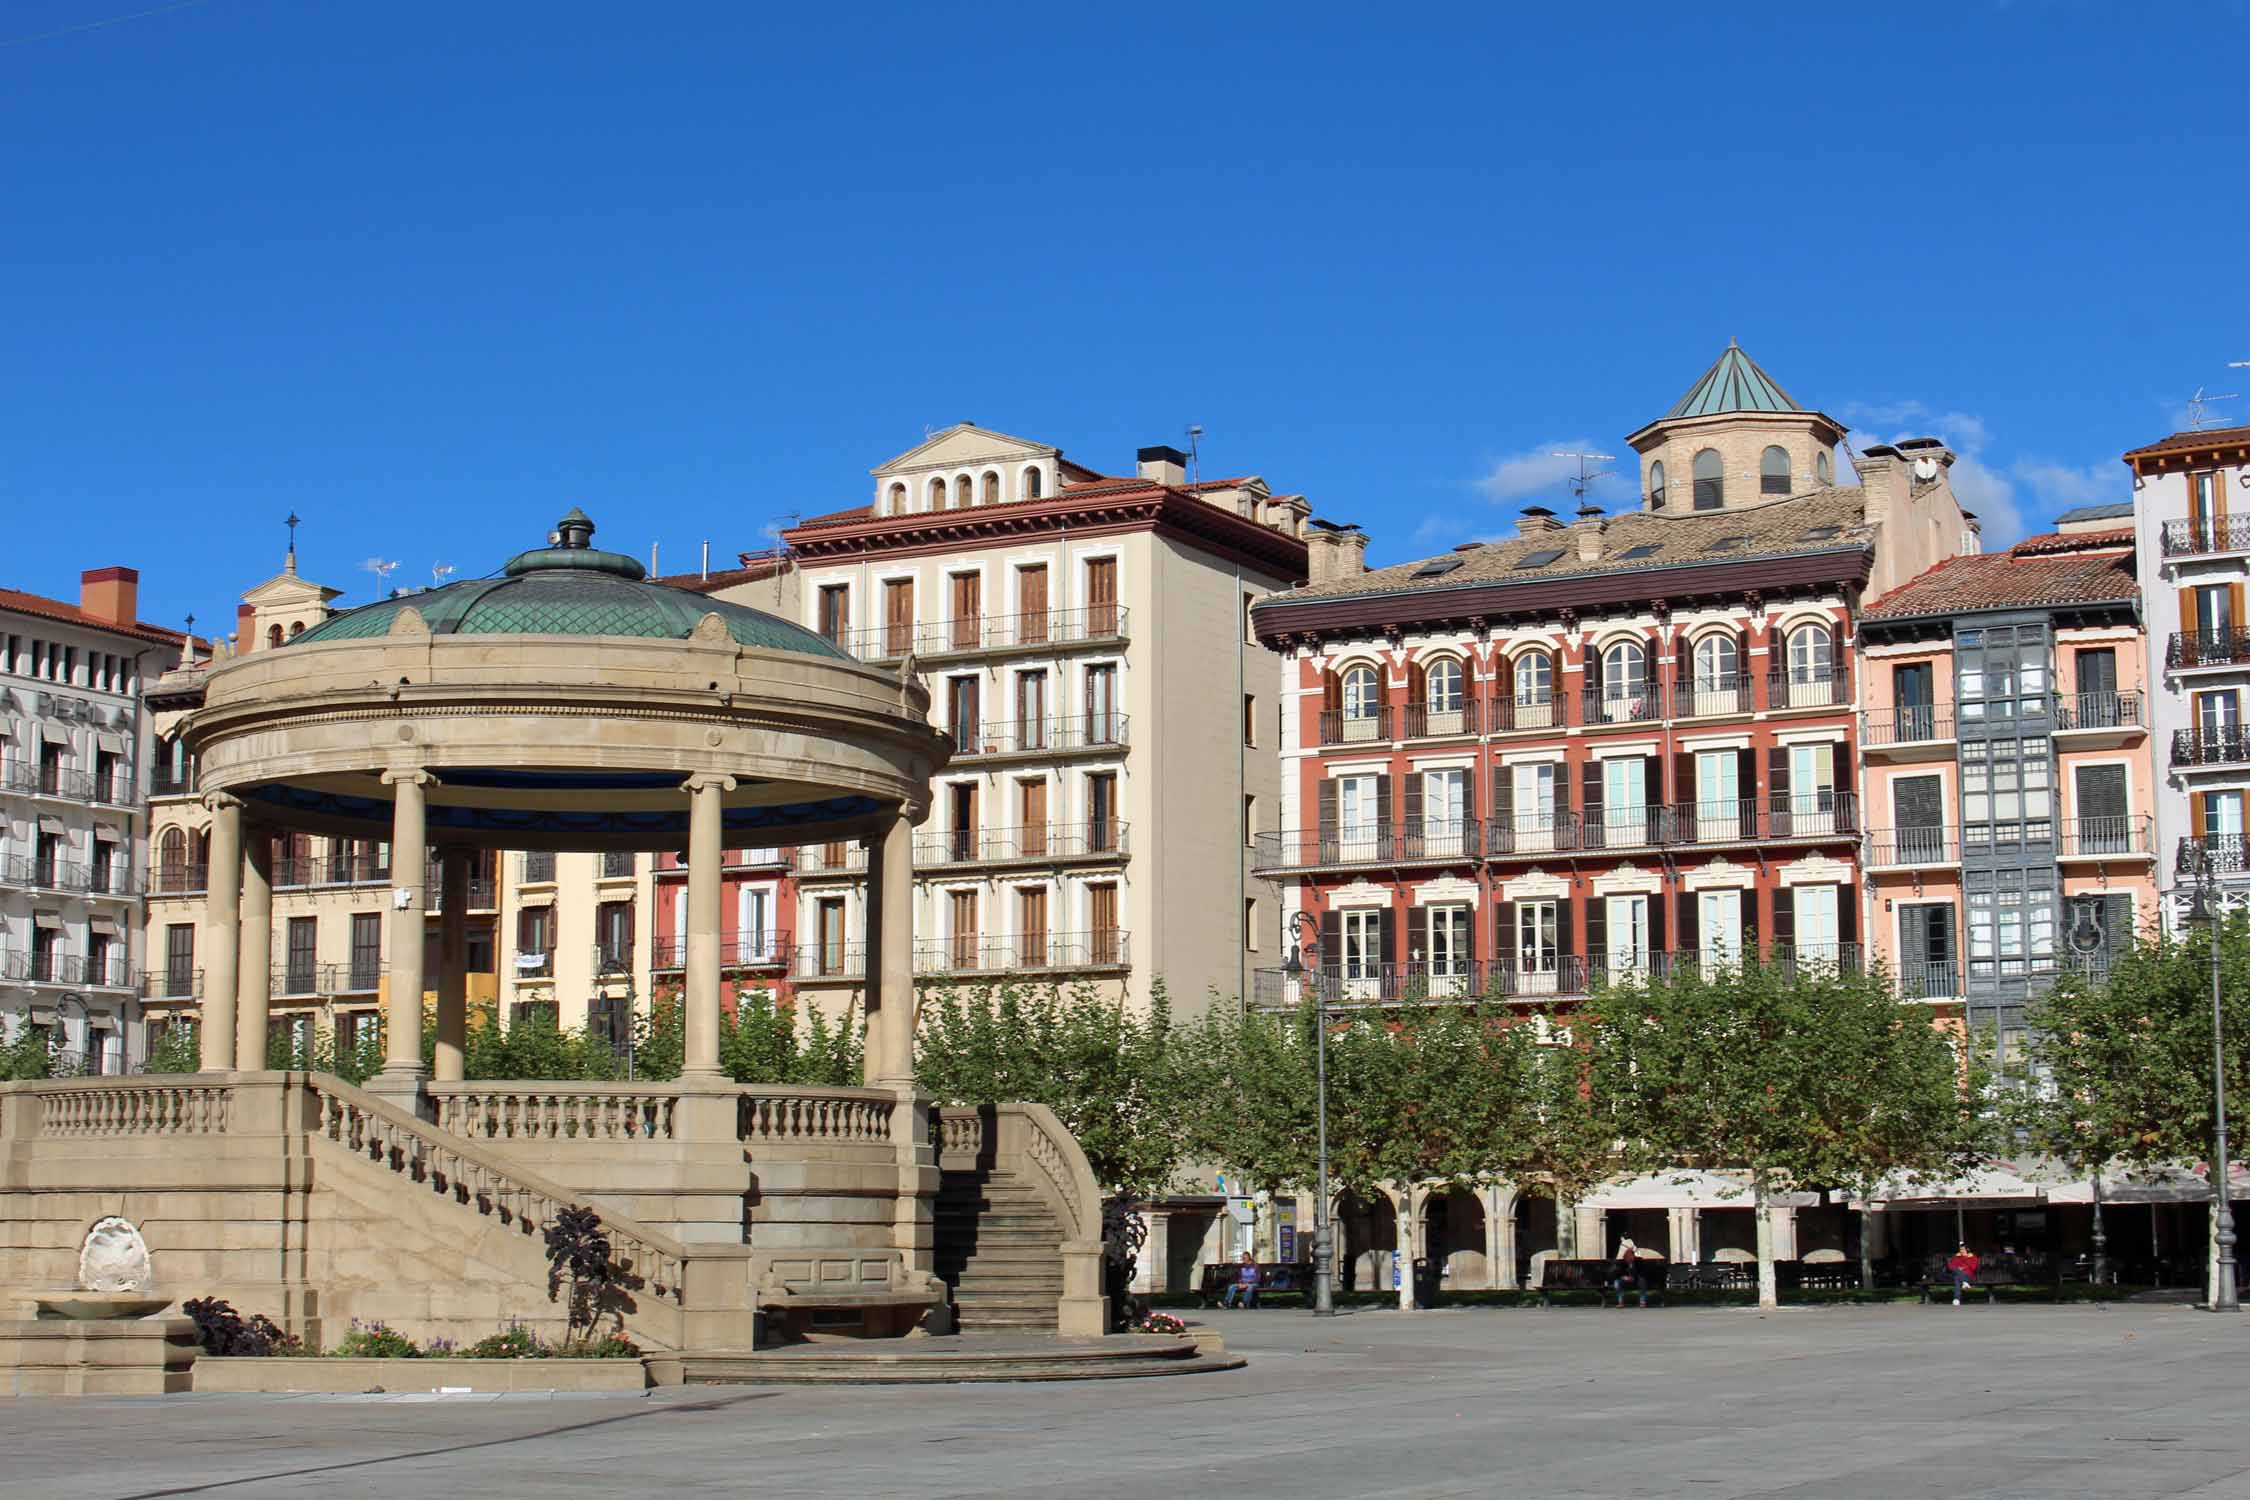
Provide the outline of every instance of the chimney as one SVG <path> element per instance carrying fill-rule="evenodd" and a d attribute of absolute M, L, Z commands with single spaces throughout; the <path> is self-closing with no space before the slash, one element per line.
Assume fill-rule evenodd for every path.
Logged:
<path fill-rule="evenodd" d="M 130 567 L 114 566 L 83 571 L 81 578 L 81 610 L 86 616 L 112 625 L 133 626 L 138 624 L 137 605 L 138 571 Z"/>
<path fill-rule="evenodd" d="M 1351 578 L 1366 573 L 1365 554 L 1367 539 L 1356 525 L 1337 526 L 1331 523 L 1315 522 L 1308 538 L 1308 581 L 1317 584 Z"/>
<path fill-rule="evenodd" d="M 1561 529 L 1561 524 L 1552 511 L 1542 506 L 1535 504 L 1524 508 L 1517 526 L 1518 537 L 1527 537 Z"/>
<path fill-rule="evenodd" d="M 1137 449 L 1138 476 L 1145 480 L 1164 485 L 1179 486 L 1187 482 L 1187 455 L 1169 445 L 1156 445 Z"/>
<path fill-rule="evenodd" d="M 1571 529 L 1575 535 L 1577 559 L 1583 563 L 1592 563 L 1600 561 L 1603 551 L 1603 539 L 1608 523 L 1600 507 L 1588 502 L 1579 507 L 1576 521 Z"/>
<path fill-rule="evenodd" d="M 237 605 L 235 633 L 236 651 L 245 652 L 255 648 L 254 607 L 246 603 Z"/>

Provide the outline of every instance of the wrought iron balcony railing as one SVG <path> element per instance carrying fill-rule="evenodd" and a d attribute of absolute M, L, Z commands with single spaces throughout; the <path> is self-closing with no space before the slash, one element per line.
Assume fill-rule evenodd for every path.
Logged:
<path fill-rule="evenodd" d="M 1952 740 L 1955 735 L 1953 704 L 1906 703 L 1883 709 L 1865 711 L 1862 715 L 1862 744 L 1868 748 Z"/>
<path fill-rule="evenodd" d="M 1379 705 L 1360 713 L 1341 710 L 1322 710 L 1319 722 L 1321 744 L 1328 745 L 1387 742 L 1392 739 L 1392 709 L 1387 705 Z"/>
<path fill-rule="evenodd" d="M 1769 672 L 1767 680 L 1767 707 L 1772 710 L 1850 706 L 1851 698 L 1849 674 L 1841 668 L 1791 668 Z"/>
<path fill-rule="evenodd" d="M 1081 645 L 1121 643 L 1130 637 L 1127 607 L 1113 604 L 1006 615 L 974 615 L 924 622 L 888 622 L 845 632 L 839 645 L 860 660 L 891 660 L 910 656 L 930 658 L 982 652 L 1029 651 Z"/>
<path fill-rule="evenodd" d="M 2183 729 L 2174 732 L 2169 763 L 2174 767 L 2208 767 L 2233 765 L 2250 762 L 2250 734 L 2238 726 L 2213 729 Z"/>
<path fill-rule="evenodd" d="M 915 857 L 918 868 L 981 864 L 1035 863 L 1057 860 L 1126 855 L 1128 826 L 1122 821 L 1113 819 L 1082 822 L 1038 824 L 1012 828 L 981 828 L 926 831 L 916 844 Z"/>
<path fill-rule="evenodd" d="M 724 936 L 719 943 L 719 963 L 723 969 L 783 968 L 791 963 L 793 945 L 786 934 L 767 931 Z M 679 937 L 656 938 L 652 944 L 652 968 L 658 972 L 682 971 L 686 966 L 686 939 Z"/>
<path fill-rule="evenodd" d="M 964 975 L 1030 973 L 1129 967 L 1129 934 L 1119 929 L 1084 933 L 1039 933 L 1007 937 L 989 936 L 917 943 L 914 960 L 916 973 L 927 975 Z"/>
<path fill-rule="evenodd" d="M 1480 734 L 1481 706 L 1476 700 L 1465 698 L 1449 707 L 1438 707 L 1426 702 L 1408 704 L 1404 711 L 1404 734 L 1408 740 Z"/>
<path fill-rule="evenodd" d="M 2166 668 L 2173 670 L 2250 664 L 2250 630 L 2227 629 L 2212 631 L 2175 631 L 2169 637 L 2166 655 Z"/>
<path fill-rule="evenodd" d="M 1125 749 L 1129 742 L 1129 723 L 1123 712 L 1014 721 L 990 722 L 949 727 L 944 730 L 954 741 L 956 763 L 984 756 L 1027 755 Z"/>
<path fill-rule="evenodd" d="M 2152 852 L 2151 821 L 2146 815 L 2124 815 L 2059 820 L 2060 856 L 2066 857 L 2115 856 L 2147 856 Z"/>
<path fill-rule="evenodd" d="M 1919 826 L 1870 830 L 1866 836 L 1865 862 L 1870 869 L 1905 868 L 1959 863 L 1961 856 L 1961 829 L 1957 826 Z"/>
<path fill-rule="evenodd" d="M 2058 731 L 2084 731 L 2143 727 L 2146 723 L 2144 694 L 2137 690 L 2110 692 L 2087 692 L 2061 695 L 2054 701 L 2054 728 Z"/>
<path fill-rule="evenodd" d="M 1738 673 L 1677 682 L 1672 697 L 1674 718 L 1707 717 L 1748 713 L 1754 709 L 1751 680 L 1747 674 Z"/>
<path fill-rule="evenodd" d="M 2166 521 L 2161 530 L 2161 552 L 2164 557 L 2194 556 L 2236 551 L 2250 551 L 2250 517 L 2227 516 Z"/>

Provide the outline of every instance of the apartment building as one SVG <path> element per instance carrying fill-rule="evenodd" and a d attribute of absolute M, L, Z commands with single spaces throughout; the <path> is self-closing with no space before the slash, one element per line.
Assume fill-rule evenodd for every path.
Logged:
<path fill-rule="evenodd" d="M 2025 1006 L 2070 967 L 2100 971 L 2155 914 L 2153 819 L 2158 790 L 2149 729 L 2151 698 L 2130 505 L 2072 511 L 2051 534 L 2031 537 L 2002 553 L 1951 559 L 1870 604 L 1861 616 L 1863 798 L 1867 819 L 1868 940 L 1899 980 L 1902 996 L 1928 1004 L 2019 1061 L 2024 1054 Z"/>
<path fill-rule="evenodd" d="M 1855 487 L 1835 484 L 1840 423 L 1799 403 L 1732 345 L 1666 414 L 1629 437 L 1642 460 L 1642 507 L 1613 517 L 1588 504 L 1566 525 L 1543 506 L 1527 507 L 1516 538 L 1364 573 L 1355 536 L 1316 537 L 1313 583 L 1256 607 L 1257 635 L 1287 653 L 1284 802 L 1258 842 L 1257 868 L 1319 922 L 1318 965 L 1333 993 L 1373 1002 L 1452 993 L 1543 1003 L 1569 1000 L 1605 978 L 1762 950 L 1782 960 L 1854 965 L 1862 959 L 1854 617 L 1862 591 L 1878 580 L 1908 578 L 1975 539 L 1945 477 L 1952 455 L 1933 440 L 1868 449 Z"/>
<path fill-rule="evenodd" d="M 1249 837 L 1282 793 L 1274 754 L 1276 657 L 1249 634 L 1252 605 L 1304 577 L 1308 505 L 1252 477 L 1200 480 L 1176 448 L 1142 448 L 1134 475 L 1100 475 L 1047 445 L 960 423 L 874 469 L 871 502 L 787 530 L 801 619 L 860 658 L 923 674 L 955 749 L 916 844 L 916 970 L 934 982 L 1085 981 L 1142 1003 L 1159 976 L 1183 1009 L 1242 992 L 1249 966 L 1278 945 L 1276 904 L 1249 876 Z M 734 916 L 762 959 L 786 944 L 790 988 L 841 1002 L 864 981 L 862 851 L 839 846 L 745 852 Z M 770 578 L 740 584 L 764 608 Z M 770 944 L 754 923 L 776 923 Z"/>
<path fill-rule="evenodd" d="M 2250 796 L 2250 738 L 2243 730 L 2244 696 L 2250 688 L 2250 617 L 2245 608 L 2245 583 L 2250 581 L 2250 435 L 2250 426 L 2176 433 L 2122 455 L 2132 479 L 2139 576 L 2152 655 L 2161 644 L 2164 687 L 2152 697 L 2152 732 L 2164 773 L 2154 786 L 2158 886 L 2171 920 L 2182 919 L 2200 873 L 2207 870 L 2232 904 L 2250 892 L 2250 848 L 2245 841 L 2245 802 Z"/>
<path fill-rule="evenodd" d="M 148 858 L 148 824 L 143 779 L 152 740 L 142 689 L 180 657 L 184 634 L 139 620 L 136 570 L 107 566 L 83 573 L 77 603 L 0 589 L 0 1030 L 13 1038 L 27 1025 L 47 1036 L 67 1069 L 95 1072 L 125 1072 L 146 1055 L 140 1003 L 143 955 L 139 946 Z"/>

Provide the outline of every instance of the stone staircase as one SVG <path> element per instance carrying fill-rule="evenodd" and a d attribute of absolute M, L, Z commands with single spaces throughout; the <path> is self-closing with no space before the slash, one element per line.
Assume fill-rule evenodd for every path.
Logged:
<path fill-rule="evenodd" d="M 934 1269 L 952 1289 L 958 1327 L 963 1334 L 1056 1332 L 1064 1282 L 1062 1261 L 1063 1225 L 1037 1192 L 1008 1171 L 982 1166 L 972 1170 L 943 1171 L 935 1213 Z"/>

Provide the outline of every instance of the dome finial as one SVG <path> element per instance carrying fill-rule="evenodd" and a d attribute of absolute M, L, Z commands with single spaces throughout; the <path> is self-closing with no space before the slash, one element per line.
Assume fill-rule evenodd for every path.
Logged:
<path fill-rule="evenodd" d="M 580 508 L 574 507 L 556 524 L 556 545 L 566 550 L 583 550 L 588 548 L 595 530 L 594 524 Z"/>

